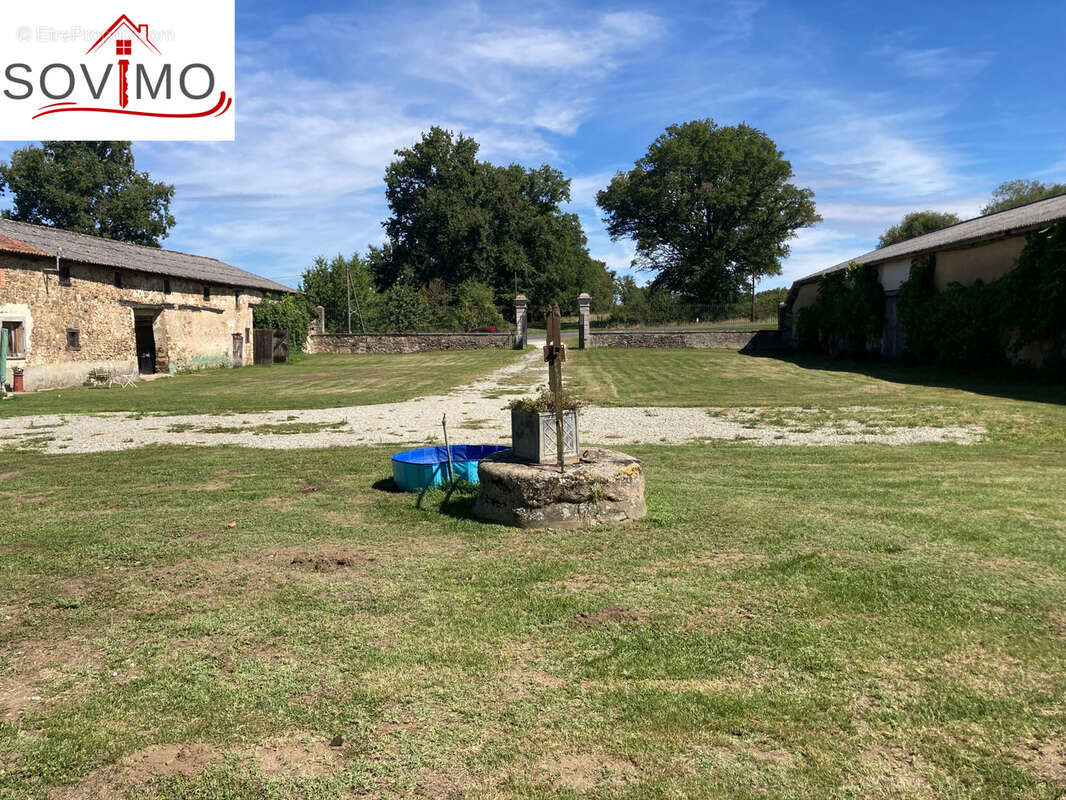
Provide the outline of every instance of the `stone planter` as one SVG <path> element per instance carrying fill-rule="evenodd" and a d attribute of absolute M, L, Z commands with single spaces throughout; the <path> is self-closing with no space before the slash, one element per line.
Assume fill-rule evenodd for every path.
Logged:
<path fill-rule="evenodd" d="M 517 459 L 531 463 L 555 463 L 557 459 L 556 430 L 556 421 L 554 412 L 528 412 L 511 409 L 512 431 L 512 448 Z M 563 450 L 565 459 L 574 459 L 578 457 L 580 446 L 578 431 L 578 415 L 576 410 L 563 411 Z"/>

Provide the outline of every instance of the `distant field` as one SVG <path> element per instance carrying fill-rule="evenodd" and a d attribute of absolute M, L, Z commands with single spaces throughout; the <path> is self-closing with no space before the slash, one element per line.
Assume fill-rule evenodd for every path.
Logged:
<path fill-rule="evenodd" d="M 395 402 L 427 394 L 439 393 L 471 381 L 513 361 L 519 354 L 512 350 L 486 349 L 387 355 L 324 355 L 302 356 L 290 364 L 209 370 L 137 383 L 136 388 L 73 388 L 26 394 L 0 402 L 0 418 L 36 414 L 83 413 L 117 411 L 171 414 L 245 412 L 284 409 L 312 409 Z"/>

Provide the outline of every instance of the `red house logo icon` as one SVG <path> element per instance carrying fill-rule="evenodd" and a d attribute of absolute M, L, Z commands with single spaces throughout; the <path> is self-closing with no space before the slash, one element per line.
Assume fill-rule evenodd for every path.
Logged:
<path fill-rule="evenodd" d="M 147 25 L 136 25 L 124 13 L 109 28 L 87 51 L 87 56 L 102 49 L 109 41 L 114 40 L 119 70 L 119 106 L 125 110 L 129 102 L 129 91 L 128 74 L 134 41 L 157 54 L 161 53 L 149 39 Z"/>

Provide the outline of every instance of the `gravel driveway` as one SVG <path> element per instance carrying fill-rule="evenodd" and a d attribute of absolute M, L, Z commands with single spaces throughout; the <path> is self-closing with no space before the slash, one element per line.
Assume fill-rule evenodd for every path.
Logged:
<path fill-rule="evenodd" d="M 272 449 L 288 449 L 381 444 L 411 444 L 442 443 L 441 418 L 446 413 L 451 443 L 504 443 L 510 440 L 509 414 L 505 409 L 508 397 L 530 393 L 544 381 L 540 351 L 535 351 L 476 382 L 442 395 L 427 396 L 399 403 L 316 410 L 289 410 L 227 415 L 147 415 L 120 413 L 23 417 L 0 421 L 0 447 L 24 447 L 51 453 L 116 451 L 156 444 L 216 446 L 231 445 Z M 973 443 L 981 438 L 985 429 L 974 425 L 943 427 L 869 424 L 870 409 L 862 409 L 865 421 L 847 419 L 847 408 L 830 424 L 803 424 L 802 417 L 810 409 L 624 408 L 587 407 L 581 411 L 580 433 L 583 444 L 678 444 L 706 440 L 735 440 L 757 445 L 840 445 L 860 443 L 899 445 L 927 442 Z M 791 418 L 782 424 L 781 413 L 787 411 Z"/>

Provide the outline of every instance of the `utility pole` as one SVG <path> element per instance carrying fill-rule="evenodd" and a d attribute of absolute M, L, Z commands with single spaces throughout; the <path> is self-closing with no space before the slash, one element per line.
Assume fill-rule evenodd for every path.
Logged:
<path fill-rule="evenodd" d="M 347 311 L 347 333 L 352 334 L 351 317 L 351 283 L 350 266 L 346 263 L 345 267 L 346 273 L 346 289 Z"/>
<path fill-rule="evenodd" d="M 350 267 L 346 268 L 347 276 L 347 286 L 350 297 L 354 296 L 355 306 L 356 313 L 358 317 L 362 334 L 366 334 L 365 322 L 361 312 L 361 308 L 358 297 L 358 293 L 355 289 L 350 272 Z M 349 333 L 351 333 L 351 308 L 349 303 L 349 309 L 348 316 L 349 320 L 348 327 Z"/>

